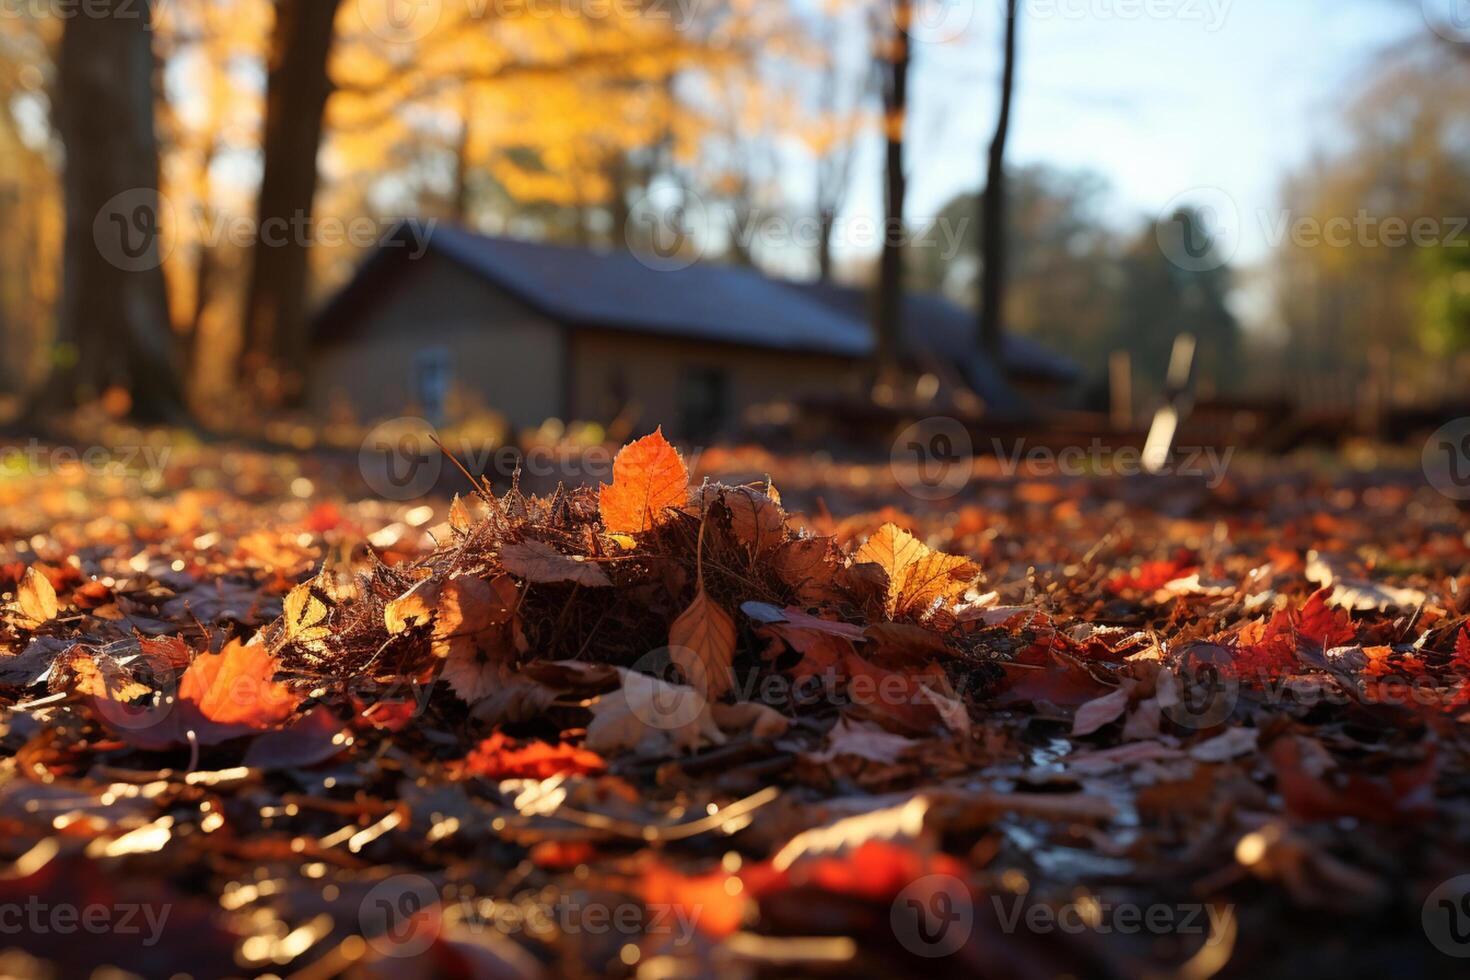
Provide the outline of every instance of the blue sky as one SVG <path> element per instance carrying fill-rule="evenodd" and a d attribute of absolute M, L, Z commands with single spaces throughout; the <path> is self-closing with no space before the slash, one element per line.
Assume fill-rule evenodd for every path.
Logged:
<path fill-rule="evenodd" d="M 1278 206 L 1282 175 L 1330 137 L 1334 119 L 1377 54 L 1414 36 L 1431 37 L 1420 0 L 1023 0 L 1018 80 L 1009 160 L 1014 164 L 1042 162 L 1068 168 L 1094 168 L 1111 183 L 1117 221 L 1129 224 L 1156 213 L 1179 194 L 1197 186 L 1219 187 L 1235 201 L 1243 216 L 1237 262 L 1257 261 L 1267 253 L 1267 237 L 1255 215 Z M 1000 0 L 920 0 L 947 4 L 937 15 L 939 26 L 915 47 L 909 216 L 922 221 L 958 191 L 977 186 L 995 114 L 999 60 Z M 871 146 L 862 155 L 849 207 L 855 213 L 880 213 L 879 160 Z M 1424 0 L 1431 6 L 1470 0 Z"/>

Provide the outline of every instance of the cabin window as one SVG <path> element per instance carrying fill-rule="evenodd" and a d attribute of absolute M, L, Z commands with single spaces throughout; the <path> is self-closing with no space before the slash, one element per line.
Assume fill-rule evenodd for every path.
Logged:
<path fill-rule="evenodd" d="M 452 377 L 449 352 L 445 347 L 430 347 L 419 350 L 415 355 L 414 368 L 414 390 L 415 400 L 428 420 L 434 423 L 441 423 L 444 419 Z"/>
<path fill-rule="evenodd" d="M 698 440 L 708 439 L 717 433 L 727 420 L 729 389 L 727 373 L 718 368 L 685 368 L 680 377 L 678 400 L 680 431 L 686 438 Z"/>

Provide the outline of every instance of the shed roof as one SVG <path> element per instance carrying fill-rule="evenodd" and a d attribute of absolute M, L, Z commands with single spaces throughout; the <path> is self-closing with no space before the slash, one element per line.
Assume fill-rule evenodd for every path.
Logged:
<path fill-rule="evenodd" d="M 828 283 L 798 283 L 772 278 L 750 268 L 697 262 L 680 268 L 662 268 L 626 251 L 604 251 L 483 235 L 443 223 L 404 222 L 385 242 L 392 247 L 380 247 L 317 319 L 315 337 L 320 343 L 346 339 L 369 296 L 411 266 L 409 241 L 453 261 L 556 322 L 575 327 L 615 330 L 757 347 L 779 351 L 819 353 L 856 358 L 870 356 L 875 345 L 868 319 L 869 294 L 861 289 Z M 902 345 L 911 355 L 939 358 L 958 369 L 977 393 L 998 411 L 1014 411 L 1021 406 L 1005 375 L 1072 381 L 1081 375 L 1077 364 L 1026 338 L 1006 334 L 1002 355 L 1004 372 L 974 346 L 975 316 L 942 296 L 910 293 L 905 298 Z"/>

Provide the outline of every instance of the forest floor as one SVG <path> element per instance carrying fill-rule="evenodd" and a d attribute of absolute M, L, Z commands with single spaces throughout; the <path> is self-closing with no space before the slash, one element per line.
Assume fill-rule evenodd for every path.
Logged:
<path fill-rule="evenodd" d="M 0 975 L 74 977 L 107 963 L 139 976 L 460 977 L 730 976 L 1247 977 L 1462 975 L 1470 941 L 1470 516 L 1408 468 L 1367 461 L 1240 461 L 1219 479 L 1004 474 L 989 460 L 938 501 L 884 462 L 867 465 L 712 448 L 689 462 L 655 435 L 626 447 L 596 486 L 531 495 L 499 477 L 452 500 L 387 500 L 354 460 L 211 445 L 59 456 L 50 448 L 0 471 Z"/>

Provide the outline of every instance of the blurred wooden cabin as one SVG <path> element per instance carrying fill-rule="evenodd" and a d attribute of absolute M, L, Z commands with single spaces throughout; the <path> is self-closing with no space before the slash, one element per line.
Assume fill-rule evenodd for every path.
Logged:
<path fill-rule="evenodd" d="M 798 283 L 771 278 L 751 268 L 699 263 L 672 269 L 622 251 L 605 252 L 480 235 L 454 226 L 405 223 L 379 246 L 315 321 L 308 388 L 318 415 L 350 413 L 360 421 L 411 413 L 442 417 L 451 402 L 468 400 L 499 412 L 515 427 L 536 426 L 549 417 L 605 422 L 619 417 L 641 430 L 659 422 L 677 437 L 698 441 L 736 433 L 813 398 L 862 397 L 874 348 L 865 291 L 828 283 Z M 1075 363 L 1024 338 L 1008 336 L 1002 365 L 994 365 L 976 349 L 974 314 L 934 295 L 911 295 L 907 300 L 902 353 L 909 376 L 960 389 L 988 416 L 1024 418 L 1076 384 L 1082 373 Z"/>

